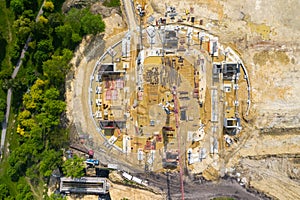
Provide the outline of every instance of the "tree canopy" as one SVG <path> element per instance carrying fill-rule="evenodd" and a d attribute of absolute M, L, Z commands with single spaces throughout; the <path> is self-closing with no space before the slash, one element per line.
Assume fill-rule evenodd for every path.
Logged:
<path fill-rule="evenodd" d="M 84 164 L 83 159 L 78 157 L 79 156 L 74 155 L 73 158 L 71 158 L 65 161 L 62 166 L 63 168 L 63 174 L 64 172 L 65 176 L 75 178 L 79 178 L 83 176 L 84 176 L 84 168 L 85 168 Z"/>
<path fill-rule="evenodd" d="M 11 0 L 10 2 L 10 6 L 12 10 L 13 10 L 16 15 L 19 15 L 23 13 L 24 11 L 29 10 L 33 10 L 37 8 L 37 3 L 38 5 L 37 1 L 27 0 Z"/>
<path fill-rule="evenodd" d="M 60 55 L 53 55 L 52 58 L 44 62 L 43 63 L 43 70 L 44 74 L 50 81 L 53 85 L 59 86 L 63 83 L 65 76 L 67 73 L 70 67 L 68 63 L 69 61 L 72 57 L 73 53 L 68 49 L 64 49 Z"/>
<path fill-rule="evenodd" d="M 44 13 L 38 17 L 38 21 L 34 20 L 43 1 L 38 0 L 6 0 L 8 13 L 3 12 L 3 21 L 12 20 L 7 23 L 10 27 L 0 26 L 0 44 L 2 44 L 0 52 L 0 61 L 6 60 L 5 64 L 0 63 L 0 116 L 0 120 L 4 120 L 6 107 L 6 95 L 7 89 L 12 88 L 13 94 L 12 111 L 18 117 L 14 117 L 15 122 L 9 126 L 10 147 L 10 153 L 5 165 L 5 175 L 0 173 L 0 179 L 5 180 L 10 176 L 9 184 L 0 183 L 0 199 L 39 199 L 43 197 L 36 197 L 31 190 L 40 189 L 44 182 L 46 183 L 54 170 L 62 167 L 65 174 L 72 177 L 82 177 L 84 164 L 82 159 L 75 156 L 63 164 L 62 157 L 62 148 L 66 148 L 69 142 L 69 130 L 63 119 L 66 106 L 64 99 L 65 83 L 65 78 L 70 69 L 70 61 L 73 56 L 73 51 L 85 35 L 91 34 L 95 35 L 106 30 L 101 15 L 91 13 L 89 8 L 79 9 L 73 8 L 66 14 L 61 13 L 61 7 L 64 0 L 46 0 L 43 9 Z M 22 59 L 23 63 L 15 79 L 10 78 L 14 68 L 19 60 L 24 45 L 30 36 L 31 40 L 26 47 L 27 51 Z M 53 195 L 47 199 L 64 199 L 59 196 Z M 6 6 L 2 6 L 4 2 L 0 2 L 0 12 Z M 33 187 L 29 187 L 28 180 Z"/>
<path fill-rule="evenodd" d="M 6 184 L 0 184 L 0 199 L 3 200 L 7 197 L 9 196 L 9 190 Z"/>
<path fill-rule="evenodd" d="M 43 10 L 45 12 L 53 12 L 54 10 L 54 5 L 52 1 L 46 1 L 44 5 Z"/>
<path fill-rule="evenodd" d="M 56 32 L 58 38 L 62 40 L 62 43 L 63 47 L 71 48 L 78 44 L 79 41 L 81 41 L 81 37 L 85 35 L 91 34 L 96 35 L 96 34 L 104 31 L 105 29 L 105 24 L 102 19 L 101 15 L 95 15 L 90 12 L 88 8 L 80 10 L 75 8 L 72 8 L 67 14 L 64 21 L 64 25 L 61 25 L 55 28 L 55 34 Z"/>
<path fill-rule="evenodd" d="M 101 15 L 93 15 L 92 13 L 88 12 L 86 12 L 84 16 L 81 18 L 82 30 L 83 34 L 93 34 L 95 35 L 100 32 L 103 32 L 105 28 L 105 25 L 102 19 Z"/>

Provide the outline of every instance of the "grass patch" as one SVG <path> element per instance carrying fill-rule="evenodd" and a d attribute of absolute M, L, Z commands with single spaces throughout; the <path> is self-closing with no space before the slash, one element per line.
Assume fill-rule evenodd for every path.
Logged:
<path fill-rule="evenodd" d="M 120 0 L 105 0 L 103 4 L 104 6 L 111 7 L 119 7 L 120 5 Z"/>

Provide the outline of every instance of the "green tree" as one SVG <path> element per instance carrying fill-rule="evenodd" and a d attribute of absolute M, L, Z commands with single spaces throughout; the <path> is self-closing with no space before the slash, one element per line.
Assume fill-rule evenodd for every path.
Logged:
<path fill-rule="evenodd" d="M 11 0 L 10 5 L 11 9 L 17 14 L 21 14 L 24 10 L 25 9 L 23 0 Z"/>
<path fill-rule="evenodd" d="M 82 37 L 77 33 L 72 33 L 71 40 L 74 44 L 78 44 L 82 39 Z"/>
<path fill-rule="evenodd" d="M 35 61 L 35 63 L 39 66 L 40 64 L 41 66 L 43 62 L 48 60 L 50 56 L 50 55 L 40 50 L 37 50 L 34 55 L 33 57 Z"/>
<path fill-rule="evenodd" d="M 20 176 L 20 174 L 16 169 L 15 167 L 11 166 L 8 167 L 6 172 L 8 176 L 9 176 L 12 181 L 17 182 Z"/>
<path fill-rule="evenodd" d="M 29 178 L 32 185 L 40 188 L 47 179 L 43 179 L 50 176 L 53 170 L 63 165 L 61 148 L 69 145 L 69 131 L 61 121 L 66 105 L 63 94 L 66 74 L 68 73 L 70 67 L 69 62 L 73 55 L 72 51 L 81 40 L 85 34 L 96 34 L 104 30 L 104 24 L 100 15 L 94 15 L 87 9 L 72 9 L 66 15 L 62 14 L 60 10 L 64 0 L 52 0 L 53 3 L 47 0 L 44 7 L 44 13 L 38 22 L 35 22 L 35 16 L 37 12 L 37 5 L 42 3 L 42 1 L 23 0 L 6 0 L 7 5 L 11 5 L 11 9 L 14 13 L 15 21 L 13 25 L 14 34 L 12 36 L 12 43 L 2 40 L 2 38 L 8 39 L 8 36 L 0 36 L 0 43 L 3 48 L 7 45 L 8 56 L 13 63 L 17 63 L 22 47 L 30 34 L 32 41 L 26 54 L 26 59 L 23 60 L 23 66 L 20 70 L 16 79 L 11 80 L 11 75 L 13 68 L 3 64 L 0 73 L 0 97 L 6 96 L 6 89 L 11 87 L 21 95 L 16 96 L 12 105 L 15 111 L 19 111 L 16 126 L 16 132 L 21 134 L 13 134 L 13 138 L 11 148 L 11 152 L 8 158 L 8 165 L 6 173 L 11 178 L 10 187 L 12 194 L 16 194 L 10 199 L 29 199 L 31 200 L 35 198 L 30 190 L 29 185 L 20 183 L 26 183 L 25 178 Z M 84 176 L 84 166 L 83 159 L 76 157 L 65 163 L 63 168 L 68 176 L 77 177 Z M 4 117 L 4 112 L 6 108 L 5 98 L 0 98 L 0 122 Z M 6 188 L 0 185 L 0 200 L 7 195 Z M 52 195 L 49 199 L 55 199 L 59 200 L 64 199 L 59 196 Z M 3 49 L 0 52 L 0 62 L 3 54 L 6 54 Z M 40 200 L 43 197 L 35 197 Z M 5 178 L 0 175 L 1 180 Z M 18 184 L 17 191 L 15 189 Z"/>
<path fill-rule="evenodd" d="M 26 18 L 30 19 L 31 21 L 35 20 L 35 13 L 34 15 L 33 10 L 25 10 L 22 14 L 23 17 Z"/>
<path fill-rule="evenodd" d="M 45 92 L 44 96 L 45 100 L 55 100 L 59 99 L 59 91 L 55 88 L 53 87 L 49 89 L 45 91 Z"/>
<path fill-rule="evenodd" d="M 24 111 L 23 109 L 23 111 L 19 113 L 18 117 L 18 121 L 21 121 L 25 119 L 29 119 L 31 116 L 31 112 L 30 111 L 25 109 Z"/>
<path fill-rule="evenodd" d="M 74 33 L 79 33 L 81 28 L 81 23 L 80 21 L 87 11 L 87 9 L 82 9 L 82 10 L 74 8 L 72 8 L 67 14 L 65 17 L 65 24 L 66 24 L 70 25 Z"/>
<path fill-rule="evenodd" d="M 9 190 L 6 184 L 0 184 L 0 200 L 4 200 L 5 198 L 9 196 Z"/>
<path fill-rule="evenodd" d="M 18 193 L 16 197 L 16 200 L 33 200 L 35 199 L 30 189 L 30 186 L 29 186 L 25 184 L 18 184 L 17 187 Z"/>
<path fill-rule="evenodd" d="M 52 142 L 49 144 L 49 148 L 50 147 L 53 149 L 59 150 L 59 149 L 67 147 L 70 143 L 69 142 L 69 132 L 68 128 L 67 130 L 56 127 L 55 127 L 52 132 L 52 133 L 48 135 L 48 140 Z"/>
<path fill-rule="evenodd" d="M 61 41 L 62 46 L 64 47 L 71 48 L 73 46 L 72 39 L 71 41 L 72 37 L 73 30 L 70 24 L 64 24 L 66 25 L 59 26 L 55 28 L 55 32 L 58 37 Z"/>
<path fill-rule="evenodd" d="M 35 150 L 39 152 L 43 151 L 44 147 L 45 148 L 43 140 L 43 129 L 39 126 L 35 126 L 31 128 L 30 133 L 30 141 L 27 141 L 33 143 L 35 146 Z"/>
<path fill-rule="evenodd" d="M 23 103 L 25 108 L 30 111 L 39 111 L 40 108 L 42 104 L 43 96 L 43 87 L 44 87 L 46 83 L 47 82 L 40 79 L 37 79 L 34 85 L 33 84 L 29 92 L 24 94 L 23 99 Z"/>
<path fill-rule="evenodd" d="M 52 41 L 50 40 L 40 40 L 42 41 L 38 42 L 37 49 L 42 51 L 46 53 L 52 52 L 54 49 L 53 44 L 52 46 Z"/>
<path fill-rule="evenodd" d="M 42 160 L 40 163 L 39 169 L 41 173 L 44 177 L 49 177 L 52 173 L 52 171 L 62 164 L 62 158 L 61 160 L 62 155 L 60 151 L 56 151 L 52 149 L 53 150 L 47 150 L 42 153 Z"/>
<path fill-rule="evenodd" d="M 46 102 L 44 103 L 42 108 L 45 112 L 50 114 L 51 115 L 55 116 L 59 118 L 60 114 L 65 110 L 66 104 L 64 101 L 58 100 L 46 100 Z"/>
<path fill-rule="evenodd" d="M 36 168 L 36 165 L 32 165 L 34 166 L 27 168 L 26 172 L 26 176 L 30 179 L 31 184 L 35 185 L 36 186 L 37 186 L 39 181 L 40 181 L 39 172 Z"/>
<path fill-rule="evenodd" d="M 45 17 L 42 15 L 39 17 L 39 21 L 44 24 L 47 24 L 49 20 Z"/>
<path fill-rule="evenodd" d="M 50 119 L 50 126 L 54 126 L 59 124 L 60 120 L 60 116 L 63 111 L 64 111 L 66 107 L 66 103 L 64 101 L 58 100 L 59 96 L 59 92 L 58 90 L 54 88 L 51 88 L 45 91 L 44 103 L 42 107 L 42 111 L 47 115 L 44 116 L 48 119 Z M 43 114 L 42 112 L 41 114 Z"/>
<path fill-rule="evenodd" d="M 59 118 L 58 120 L 56 116 L 54 116 L 50 115 L 44 112 L 37 114 L 35 117 L 36 120 L 42 130 L 42 132 L 48 132 L 51 127 L 54 126 L 58 125 L 59 123 Z"/>
<path fill-rule="evenodd" d="M 93 15 L 89 10 L 82 18 L 80 22 L 81 22 L 82 29 L 84 34 L 91 34 L 96 35 L 96 34 L 104 31 L 105 29 L 105 24 L 102 20 L 102 19 L 101 15 Z"/>
<path fill-rule="evenodd" d="M 20 47 L 17 43 L 16 41 L 14 45 L 13 43 L 11 50 L 10 51 L 11 62 L 14 64 L 16 64 L 20 56 L 20 52 L 21 48 Z M 3 71 L 0 72 L 3 73 Z"/>
<path fill-rule="evenodd" d="M 61 53 L 62 55 L 62 62 L 67 63 L 70 61 L 73 56 L 73 52 L 71 50 L 67 49 L 63 49 Z"/>
<path fill-rule="evenodd" d="M 66 0 L 55 0 L 53 1 L 52 1 L 54 5 L 54 9 L 58 12 L 62 11 L 61 10 L 61 8 L 63 4 L 65 1 Z"/>
<path fill-rule="evenodd" d="M 7 44 L 8 44 L 6 39 L 5 38 L 4 36 L 3 38 L 1 31 L 0 32 L 0 47 L 1 45 L 0 52 L 0 63 L 5 59 L 6 53 L 6 48 Z"/>
<path fill-rule="evenodd" d="M 53 55 L 51 60 L 47 60 L 47 61 L 43 63 L 43 69 L 44 75 L 51 81 L 49 82 L 55 86 L 59 86 L 63 83 L 65 76 L 67 73 L 70 67 L 68 63 L 70 62 L 68 61 L 72 58 L 73 52 L 67 49 L 64 49 L 62 53 L 62 55 L 58 56 L 57 55 Z"/>
<path fill-rule="evenodd" d="M 12 0 L 5 0 L 6 6 L 6 8 L 9 8 L 10 6 L 10 1 Z"/>
<path fill-rule="evenodd" d="M 0 98 L 0 110 L 5 110 L 6 108 L 6 100 L 2 98 Z"/>
<path fill-rule="evenodd" d="M 48 15 L 47 18 L 49 19 L 49 23 L 51 27 L 52 28 L 54 29 L 59 26 L 63 24 L 64 16 L 59 13 L 52 13 Z"/>
<path fill-rule="evenodd" d="M 52 1 L 46 1 L 43 8 L 43 11 L 48 12 L 53 12 L 54 10 L 54 5 Z"/>
<path fill-rule="evenodd" d="M 50 27 L 49 22 L 47 23 L 42 22 L 42 20 L 40 20 L 34 24 L 32 32 L 33 32 L 33 39 L 38 40 L 36 41 L 44 40 L 48 40 L 51 35 L 53 31 L 53 28 Z"/>
<path fill-rule="evenodd" d="M 105 28 L 105 25 L 102 19 L 101 15 L 95 15 L 91 13 L 89 9 L 85 9 L 79 10 L 81 9 L 72 8 L 67 14 L 65 19 L 65 23 L 70 25 L 74 33 L 76 33 L 80 35 L 81 36 L 88 34 L 94 34 L 94 35 L 100 32 L 103 32 Z"/>
<path fill-rule="evenodd" d="M 24 11 L 29 10 L 37 11 L 37 1 L 27 0 L 11 0 L 10 2 L 10 6 L 16 15 L 19 15 L 23 13 Z"/>
<path fill-rule="evenodd" d="M 21 126 L 27 130 L 28 131 L 29 131 L 34 127 L 36 126 L 35 120 L 31 118 L 29 119 L 24 119 L 20 122 Z"/>
<path fill-rule="evenodd" d="M 14 22 L 13 27 L 17 30 L 16 33 L 19 39 L 22 43 L 26 43 L 25 42 L 31 32 L 34 22 L 31 21 L 30 18 L 24 17 L 25 16 L 21 16 L 16 20 Z"/>
<path fill-rule="evenodd" d="M 36 62 L 37 66 L 42 65 L 42 63 L 50 58 L 52 53 L 54 49 L 53 45 L 51 40 L 40 40 L 42 41 L 38 42 L 37 49 L 36 53 L 34 54 L 34 58 Z"/>
<path fill-rule="evenodd" d="M 8 196 L 8 197 L 3 200 L 14 200 L 16 199 L 12 196 Z"/>
<path fill-rule="evenodd" d="M 79 178 L 83 176 L 84 176 L 84 171 L 83 171 L 85 167 L 83 161 L 84 161 L 83 159 L 78 157 L 79 156 L 74 155 L 74 157 L 65 161 L 62 166 L 63 172 L 66 175 L 64 176 L 75 178 Z"/>

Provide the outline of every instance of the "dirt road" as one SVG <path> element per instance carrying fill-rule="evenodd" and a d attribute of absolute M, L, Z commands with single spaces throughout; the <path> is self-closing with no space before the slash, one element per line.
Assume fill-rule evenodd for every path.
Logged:
<path fill-rule="evenodd" d="M 135 17 L 135 12 L 134 14 L 135 9 L 133 4 L 133 0 L 124 0 L 122 1 L 125 9 L 127 19 L 128 27 L 130 31 L 134 31 L 137 30 L 138 25 Z"/>

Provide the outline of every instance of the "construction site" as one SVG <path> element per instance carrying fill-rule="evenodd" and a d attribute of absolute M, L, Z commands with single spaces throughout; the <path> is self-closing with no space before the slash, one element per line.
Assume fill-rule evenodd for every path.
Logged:
<path fill-rule="evenodd" d="M 180 191 L 178 199 L 190 198 L 184 194 L 189 189 L 185 187 L 189 182 L 188 178 L 200 176 L 209 181 L 216 181 L 225 176 L 229 176 L 236 180 L 241 186 L 254 189 L 273 198 L 290 199 L 279 195 L 275 189 L 262 187 L 262 184 L 271 179 L 264 175 L 271 175 L 275 182 L 282 179 L 277 177 L 279 170 L 261 174 L 254 169 L 265 158 L 271 159 L 269 162 L 275 170 L 277 155 L 285 155 L 279 159 L 289 159 L 291 169 L 286 172 L 298 180 L 297 166 L 293 160 L 297 158 L 299 146 L 294 142 L 298 135 L 288 136 L 269 133 L 278 130 L 275 118 L 272 126 L 258 108 L 263 104 L 259 99 L 264 95 L 259 90 L 259 85 L 254 75 L 258 65 L 269 65 L 261 61 L 263 54 L 254 54 L 254 67 L 248 53 L 244 49 L 249 47 L 253 48 L 260 44 L 247 44 L 239 40 L 238 35 L 232 35 L 232 42 L 227 34 L 217 30 L 215 22 L 223 17 L 222 5 L 216 1 L 204 3 L 209 14 L 198 14 L 196 10 L 203 10 L 198 2 L 194 6 L 191 1 L 187 1 L 189 8 L 180 3 L 168 1 L 163 4 L 156 1 L 139 0 L 130 2 L 121 1 L 127 20 L 129 30 L 110 35 L 101 54 L 91 62 L 87 63 L 90 69 L 84 73 L 87 78 L 83 83 L 76 83 L 78 88 L 83 84 L 85 89 L 80 92 L 86 98 L 74 99 L 73 104 L 80 103 L 83 107 L 73 112 L 74 121 L 77 130 L 84 139 L 82 144 L 93 149 L 108 163 L 118 164 L 118 169 L 137 175 L 138 179 L 151 181 L 147 174 L 158 173 L 167 173 L 166 181 L 170 173 L 178 174 L 177 186 Z M 282 140 L 294 145 L 292 150 L 270 150 L 275 147 L 266 143 L 273 141 L 273 136 L 278 144 Z M 288 197 L 300 197 L 296 191 Z M 287 177 L 283 177 L 288 185 L 291 180 Z M 264 39 L 266 33 L 256 33 Z M 266 59 L 271 59 L 273 54 L 267 54 Z M 299 187 L 298 182 L 293 182 L 293 187 Z M 249 199 L 261 199 L 255 197 L 250 195 Z M 270 124 L 262 125 L 263 120 Z M 171 198 L 172 194 L 167 194 L 167 198 Z M 270 106 L 266 110 L 271 113 Z M 258 138 L 263 138 L 259 144 Z M 256 32 L 262 31 L 257 27 Z"/>

